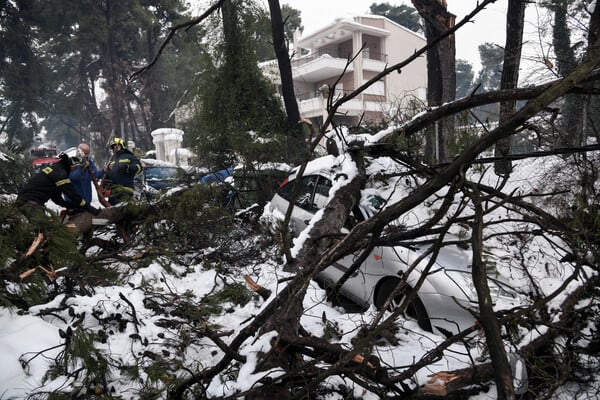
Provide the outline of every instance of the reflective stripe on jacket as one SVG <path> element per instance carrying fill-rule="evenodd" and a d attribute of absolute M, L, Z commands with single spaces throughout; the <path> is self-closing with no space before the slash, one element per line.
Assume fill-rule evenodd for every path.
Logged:
<path fill-rule="evenodd" d="M 56 163 L 46 167 L 32 177 L 22 188 L 18 194 L 17 201 L 26 202 L 34 202 L 43 206 L 49 200 L 60 206 L 68 208 L 83 208 L 87 203 L 78 193 L 72 184 L 64 167 L 60 163 Z M 63 200 L 63 194 L 69 197 L 70 201 Z"/>
<path fill-rule="evenodd" d="M 133 189 L 134 187 L 134 176 L 142 171 L 142 167 L 139 159 L 128 150 L 126 149 L 121 149 L 116 153 L 113 161 L 110 165 L 110 171 L 107 178 L 111 181 L 112 187 L 121 186 L 127 187 Z"/>

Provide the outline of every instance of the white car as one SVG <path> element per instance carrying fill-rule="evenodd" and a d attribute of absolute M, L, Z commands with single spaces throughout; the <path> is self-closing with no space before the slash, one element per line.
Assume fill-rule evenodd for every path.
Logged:
<path fill-rule="evenodd" d="M 474 314 L 469 310 L 477 310 L 477 296 L 471 277 L 470 252 L 453 245 L 443 247 L 418 291 L 416 297 L 408 307 L 406 314 L 416 320 L 422 329 L 447 335 L 455 334 L 475 323 Z M 341 294 L 364 307 L 373 304 L 380 309 L 413 262 L 426 251 L 426 247 L 412 247 L 394 246 L 392 247 L 376 247 L 362 264 L 358 271 L 351 276 L 341 288 Z M 325 163 L 320 159 L 308 164 L 299 184 L 297 197 L 291 216 L 290 227 L 295 237 L 306 227 L 316 212 L 327 204 L 333 181 L 339 172 L 334 162 L 326 168 L 322 168 Z M 358 254 L 353 254 L 342 259 L 324 270 L 318 277 L 319 281 L 330 287 L 334 285 L 352 265 Z M 297 170 L 293 170 L 290 176 L 281 185 L 278 191 L 267 206 L 271 212 L 275 210 L 284 215 L 287 210 Z M 344 229 L 350 229 L 353 224 L 372 216 L 384 205 L 384 200 L 376 195 L 370 195 L 368 201 L 355 208 Z M 517 298 L 503 282 L 490 280 L 490 286 L 496 301 L 502 298 L 512 304 Z M 407 281 L 410 290 L 415 287 L 430 258 L 426 256 L 409 275 Z M 403 296 L 398 296 L 394 301 L 392 307 L 399 305 Z"/>

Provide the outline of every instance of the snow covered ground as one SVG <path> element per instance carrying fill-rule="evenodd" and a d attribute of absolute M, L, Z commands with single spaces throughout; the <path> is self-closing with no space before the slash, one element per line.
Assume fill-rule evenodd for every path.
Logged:
<path fill-rule="evenodd" d="M 117 367 L 137 365 L 145 352 L 161 352 L 170 348 L 169 343 L 178 340 L 180 332 L 160 326 L 162 316 L 145 307 L 144 298 L 149 295 L 147 284 L 158 293 L 173 292 L 179 296 L 190 295 L 200 298 L 213 290 L 218 278 L 213 270 L 205 270 L 200 266 L 192 266 L 184 278 L 172 274 L 166 275 L 162 265 L 154 263 L 148 267 L 135 271 L 129 276 L 127 285 L 99 288 L 93 296 L 79 296 L 68 299 L 66 303 L 72 310 L 74 317 L 62 314 L 61 318 L 54 316 L 35 316 L 39 312 L 59 305 L 63 299 L 61 295 L 51 303 L 31 308 L 28 315 L 19 315 L 13 310 L 1 309 L 0 314 L 0 347 L 2 354 L 0 365 L 0 393 L 3 399 L 23 398 L 35 392 L 44 392 L 68 386 L 74 379 L 61 378 L 44 383 L 44 375 L 61 349 L 64 341 L 59 335 L 59 330 L 67 331 L 74 321 L 85 314 L 81 326 L 96 332 L 106 329 L 97 319 L 122 312 L 124 318 L 132 319 L 133 309 L 122 299 L 122 295 L 133 304 L 138 324 L 128 323 L 123 331 L 119 332 L 116 326 L 105 342 L 97 347 L 114 361 L 115 379 L 110 385 L 124 398 L 137 399 L 142 385 L 118 377 Z M 325 301 L 325 292 L 313 283 L 305 299 L 305 313 L 301 322 L 313 335 L 320 336 L 333 326 L 340 334 L 338 341 L 352 349 L 351 341 L 358 326 L 368 323 L 377 311 L 373 308 L 364 313 L 346 313 L 342 308 L 333 306 Z M 398 337 L 401 346 L 393 347 L 386 344 L 376 347 L 377 354 L 383 362 L 400 367 L 408 365 L 436 346 L 441 337 L 420 330 L 415 321 L 405 321 Z M 257 354 L 270 348 L 271 335 L 265 335 L 247 341 L 240 352 L 249 358 L 234 379 L 215 379 L 209 390 L 211 396 L 231 395 L 238 390 L 246 390 L 254 385 L 259 376 L 253 375 Z M 245 306 L 215 317 L 210 321 L 227 331 L 232 330 L 230 337 L 234 337 L 267 302 L 255 300 Z M 214 365 L 222 355 L 210 340 L 204 339 L 179 356 L 184 365 L 191 369 Z M 448 350 L 453 353 L 453 357 L 443 359 L 419 373 L 420 383 L 426 382 L 428 374 L 436 370 L 449 370 L 468 366 L 469 356 L 461 345 L 454 345 Z M 258 283 L 272 290 L 274 296 L 281 287 L 276 281 L 286 275 L 276 265 L 262 264 L 244 272 L 254 274 L 258 269 L 261 273 L 255 278 Z M 269 371 L 262 374 L 277 375 L 277 371 Z M 171 265 L 182 273 L 185 268 Z M 356 396 L 361 395 L 362 389 L 356 388 Z M 377 399 L 373 394 L 364 399 Z M 140 377 L 140 383 L 146 380 Z"/>

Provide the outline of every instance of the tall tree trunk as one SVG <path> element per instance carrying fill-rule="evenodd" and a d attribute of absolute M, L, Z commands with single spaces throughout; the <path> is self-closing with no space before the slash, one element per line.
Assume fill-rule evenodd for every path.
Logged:
<path fill-rule="evenodd" d="M 595 137 L 597 142 L 600 142 L 600 96 L 592 95 L 587 98 L 583 103 L 583 120 L 581 144 L 587 144 L 588 137 Z M 593 163 L 588 164 L 588 157 L 586 153 L 579 155 L 584 166 L 581 180 L 582 196 L 586 199 L 590 193 L 595 193 L 596 178 L 597 174 L 594 170 Z M 596 42 L 600 36 L 600 8 L 597 3 L 591 15 L 588 33 L 588 46 Z M 585 85 L 591 89 L 600 90 L 600 83 L 596 82 L 592 82 Z"/>
<path fill-rule="evenodd" d="M 303 148 L 303 133 L 302 126 L 299 121 L 300 115 L 298 106 L 295 95 L 289 50 L 285 40 L 284 29 L 284 23 L 281 12 L 279 0 L 268 0 L 271 18 L 272 34 L 274 49 L 277 58 L 281 80 L 281 86 L 282 94 L 287 115 L 288 127 L 291 137 L 289 141 L 292 158 L 299 162 L 303 158 L 303 154 L 298 154 L 297 149 Z"/>
<path fill-rule="evenodd" d="M 567 13 L 570 2 L 569 0 L 553 0 L 549 8 L 554 12 L 553 37 L 553 43 L 556 56 L 556 65 L 560 76 L 563 77 L 571 73 L 577 65 L 577 60 L 570 39 L 570 31 L 567 21 Z M 583 114 L 584 110 L 582 96 L 575 94 L 566 94 L 564 100 L 561 119 L 559 136 L 554 144 L 557 147 L 569 147 L 581 145 L 583 140 L 582 136 L 584 115 Z"/>
<path fill-rule="evenodd" d="M 427 52 L 428 83 L 427 92 L 427 100 L 429 106 L 436 106 L 455 100 L 456 92 L 455 47 L 455 35 L 450 35 Z M 432 42 L 439 36 L 454 26 L 456 17 L 447 11 L 447 6 L 445 0 L 411 0 L 414 6 L 425 21 L 426 35 L 428 43 Z M 431 162 L 444 162 L 453 158 L 452 144 L 454 137 L 454 116 L 449 116 L 437 122 L 435 126 L 431 128 L 427 136 L 426 151 L 425 157 Z"/>
<path fill-rule="evenodd" d="M 112 12 L 114 0 L 106 0 L 105 16 L 106 28 L 108 31 L 106 41 L 102 46 L 102 59 L 104 64 L 103 69 L 106 81 L 105 88 L 110 106 L 110 118 L 112 131 L 121 137 L 126 140 L 124 129 L 125 129 L 125 115 L 123 82 L 121 78 L 120 63 L 117 55 L 116 46 L 116 41 L 112 26 L 114 25 Z"/>
<path fill-rule="evenodd" d="M 522 0 L 509 0 L 507 12 L 506 33 L 506 42 L 504 52 L 504 57 L 501 81 L 501 90 L 517 88 L 518 84 L 519 73 L 522 45 L 524 21 L 526 2 Z M 516 104 L 515 100 L 500 102 L 500 110 L 499 123 L 501 124 L 512 116 L 515 110 Z M 505 157 L 510 154 L 511 146 L 511 137 L 507 137 L 497 142 L 495 149 L 495 157 Z M 503 159 L 495 162 L 494 166 L 496 174 L 504 176 L 510 174 L 512 166 L 511 161 L 507 159 Z"/>
<path fill-rule="evenodd" d="M 585 137 L 595 137 L 598 143 L 600 143 L 600 96 L 594 95 L 590 99 L 586 106 L 586 123 L 584 129 L 584 133 Z M 596 42 L 600 36 L 600 7 L 596 6 L 591 16 L 588 38 L 588 43 L 591 44 Z M 600 90 L 600 83 L 595 82 L 588 85 Z"/>
<path fill-rule="evenodd" d="M 160 80 L 156 78 L 160 74 L 161 66 L 161 61 L 159 60 L 156 65 L 147 72 L 147 76 L 142 79 L 144 79 L 145 89 L 148 97 L 150 110 L 150 117 L 149 126 L 145 126 L 148 134 L 152 131 L 159 128 L 165 127 L 163 112 L 164 108 L 160 99 Z M 148 59 L 151 59 L 156 52 L 156 44 L 158 32 L 155 32 L 156 27 L 149 27 L 146 33 L 146 42 L 148 55 Z"/>

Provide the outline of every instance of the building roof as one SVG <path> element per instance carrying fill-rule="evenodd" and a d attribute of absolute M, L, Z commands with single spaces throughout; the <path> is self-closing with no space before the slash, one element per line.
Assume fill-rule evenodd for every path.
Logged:
<path fill-rule="evenodd" d="M 358 22 L 359 18 L 382 19 L 396 26 L 410 34 L 414 35 L 424 40 L 426 39 L 421 35 L 383 16 L 369 14 L 365 15 L 359 15 L 352 17 L 337 18 L 331 23 L 305 36 L 299 38 L 295 45 L 298 48 L 305 48 L 309 49 L 313 47 L 314 42 L 317 46 L 314 47 L 322 47 L 325 42 L 331 44 L 341 42 L 348 39 L 354 31 L 361 31 L 379 37 L 392 35 L 390 31 L 362 23 Z"/>

